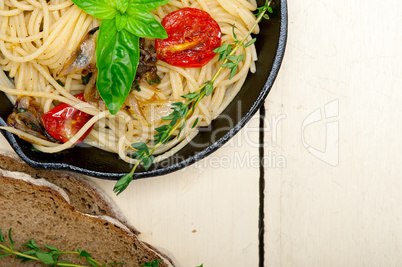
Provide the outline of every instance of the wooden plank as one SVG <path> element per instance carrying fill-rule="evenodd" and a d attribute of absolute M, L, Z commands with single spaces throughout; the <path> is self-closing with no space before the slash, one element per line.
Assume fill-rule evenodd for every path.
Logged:
<path fill-rule="evenodd" d="M 259 121 L 256 115 L 244 129 L 223 147 L 205 159 L 183 170 L 165 176 L 135 181 L 124 193 L 117 197 L 113 196 L 112 190 L 114 182 L 94 179 L 118 204 L 130 221 L 142 232 L 141 237 L 150 243 L 168 249 L 176 258 L 182 266 L 197 266 L 202 263 L 206 266 L 258 266 L 258 217 L 259 197 L 258 192 L 259 182 L 258 131 Z"/>
<path fill-rule="evenodd" d="M 395 0 L 380 4 L 374 1 L 319 1 L 305 2 L 289 0 L 289 39 L 284 63 L 275 85 L 266 102 L 267 114 L 285 115 L 286 119 L 282 120 L 277 128 L 277 146 L 270 145 L 265 151 L 275 151 L 286 159 L 286 168 L 266 168 L 267 183 L 265 208 L 266 224 L 266 266 L 401 266 L 402 229 L 401 222 L 402 217 L 401 171 L 402 144 L 399 139 L 402 128 L 402 110 L 400 105 L 402 74 L 402 52 L 400 48 L 402 41 L 401 16 L 402 4 Z M 267 141 L 273 137 L 269 131 L 266 136 Z M 320 113 L 322 117 L 314 117 Z"/>

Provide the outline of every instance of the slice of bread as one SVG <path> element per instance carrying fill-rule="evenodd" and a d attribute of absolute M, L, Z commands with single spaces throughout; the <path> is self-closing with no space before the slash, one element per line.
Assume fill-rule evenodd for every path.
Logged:
<path fill-rule="evenodd" d="M 95 185 L 83 176 L 81 175 L 64 171 L 44 170 L 37 170 L 31 167 L 20 159 L 16 154 L 0 150 L 0 169 L 11 171 L 16 171 L 25 173 L 35 178 L 42 178 L 63 189 L 67 194 L 70 200 L 70 204 L 76 208 L 79 212 L 97 216 L 106 215 L 117 219 L 131 229 L 134 233 L 139 234 L 139 232 L 131 225 L 127 221 L 121 212 L 116 207 L 115 203 Z"/>
<path fill-rule="evenodd" d="M 174 266 L 171 260 L 152 247 L 140 241 L 137 235 L 120 222 L 108 216 L 97 217 L 92 215 L 87 215 L 77 211 L 74 206 L 68 203 L 68 197 L 63 190 L 43 179 L 34 179 L 28 175 L 18 172 L 12 172 L 0 170 L 0 227 L 5 233 L 11 227 L 16 249 L 23 249 L 22 244 L 33 238 L 39 246 L 47 245 L 54 246 L 63 251 L 75 251 L 79 248 L 87 251 L 98 261 L 104 264 L 114 262 L 122 262 L 129 267 L 136 267 L 155 260 L 163 260 L 159 266 Z M 0 258 L 0 266 L 4 267 L 27 266 L 44 266 L 40 263 L 30 261 L 23 263 L 14 257 Z M 83 258 L 78 259 L 73 255 L 62 255 L 60 259 L 67 260 L 76 264 L 88 265 Z"/>

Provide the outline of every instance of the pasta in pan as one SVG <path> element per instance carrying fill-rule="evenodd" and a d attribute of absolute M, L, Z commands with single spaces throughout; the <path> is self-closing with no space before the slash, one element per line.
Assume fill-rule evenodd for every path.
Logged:
<path fill-rule="evenodd" d="M 89 135 L 85 138 L 84 143 L 108 151 L 116 153 L 124 160 L 131 163 L 136 161 L 128 156 L 133 150 L 130 144 L 140 142 L 152 145 L 156 128 L 166 123 L 162 118 L 170 113 L 172 103 L 182 101 L 181 96 L 198 90 L 206 81 L 210 80 L 221 64 L 216 56 L 205 66 L 198 68 L 184 68 L 172 66 L 160 60 L 156 62 L 157 74 L 160 79 L 159 85 L 141 81 L 139 85 L 140 90 L 132 90 L 125 102 L 125 107 L 114 115 L 110 114 L 102 105 L 93 105 L 90 101 L 82 102 L 73 95 L 90 91 L 95 85 L 97 75 L 92 75 L 87 82 L 83 82 L 81 73 L 73 73 L 58 78 L 58 74 L 90 30 L 100 25 L 100 21 L 82 11 L 69 0 L 0 0 L 0 84 L 0 90 L 6 93 L 13 104 L 19 96 L 33 96 L 42 107 L 45 114 L 59 103 L 66 103 L 84 112 L 93 116 L 77 134 L 63 144 L 53 142 L 36 137 L 11 127 L 5 129 L 33 143 L 38 150 L 50 153 L 58 152 L 71 147 L 91 128 Z M 238 70 L 232 79 L 228 80 L 230 69 L 224 69 L 214 83 L 215 87 L 213 94 L 205 98 L 197 105 L 179 139 L 174 138 L 156 150 L 154 154 L 159 154 L 155 161 L 160 161 L 178 151 L 197 134 L 197 129 L 190 127 L 197 121 L 199 126 L 206 126 L 223 111 L 240 89 L 249 71 L 255 72 L 254 62 L 257 58 L 255 47 L 252 45 L 237 52 L 245 55 L 244 60 L 238 64 Z M 255 0 L 172 0 L 168 3 L 153 11 L 157 20 L 161 21 L 167 14 L 185 7 L 197 8 L 208 12 L 220 26 L 222 33 L 222 44 L 234 43 L 233 29 L 238 37 L 245 37 L 257 20 L 252 12 L 257 6 Z M 154 51 L 154 39 L 145 39 L 144 46 Z"/>

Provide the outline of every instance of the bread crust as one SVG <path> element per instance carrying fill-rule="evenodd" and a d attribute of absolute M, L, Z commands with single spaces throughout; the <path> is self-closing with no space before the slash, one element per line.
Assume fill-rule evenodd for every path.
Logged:
<path fill-rule="evenodd" d="M 124 224 L 136 234 L 140 234 L 140 232 L 131 225 L 117 207 L 117 205 L 98 187 L 87 179 L 85 176 L 65 171 L 45 170 L 36 170 L 21 160 L 16 154 L 0 150 L 0 169 L 11 171 L 17 171 L 27 174 L 36 179 L 44 179 L 63 189 L 67 193 L 71 205 L 81 212 L 97 216 L 106 215 L 117 219 Z"/>
<path fill-rule="evenodd" d="M 74 206 L 70 205 L 59 190 L 46 181 L 39 181 L 28 176 L 17 173 L 5 172 L 0 175 L 0 202 L 2 206 L 0 210 L 0 228 L 4 230 L 12 228 L 14 240 L 18 249 L 22 249 L 21 244 L 26 242 L 33 237 L 38 244 L 55 246 L 64 251 L 73 250 L 80 248 L 89 252 L 94 258 L 103 263 L 118 262 L 124 262 L 125 266 L 136 267 L 154 260 L 163 260 L 160 266 L 174 266 L 170 259 L 166 258 L 158 251 L 145 244 L 130 230 L 123 224 L 105 216 L 100 217 L 84 214 L 76 210 Z M 0 260 L 0 266 L 8 267 L 15 266 L 43 266 L 35 262 L 22 263 L 13 257 L 8 257 Z M 84 260 L 71 255 L 63 256 L 63 259 L 78 264 L 86 265 Z"/>

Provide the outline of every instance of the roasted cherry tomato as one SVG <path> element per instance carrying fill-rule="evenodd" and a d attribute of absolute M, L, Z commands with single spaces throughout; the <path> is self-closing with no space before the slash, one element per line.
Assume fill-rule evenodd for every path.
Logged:
<path fill-rule="evenodd" d="M 92 116 L 77 109 L 67 104 L 62 103 L 46 113 L 42 115 L 41 120 L 47 132 L 55 139 L 64 143 L 71 139 L 92 117 Z M 92 126 L 91 128 L 75 143 L 79 143 L 83 141 L 92 129 Z M 74 96 L 80 100 L 85 101 L 84 98 L 83 93 Z"/>
<path fill-rule="evenodd" d="M 164 17 L 162 24 L 168 35 L 168 39 L 156 39 L 155 46 L 158 58 L 174 66 L 183 67 L 201 67 L 208 63 L 216 54 L 212 51 L 221 45 L 221 30 L 217 22 L 205 11 L 194 8 L 184 8 L 171 13 Z"/>

